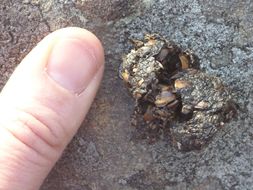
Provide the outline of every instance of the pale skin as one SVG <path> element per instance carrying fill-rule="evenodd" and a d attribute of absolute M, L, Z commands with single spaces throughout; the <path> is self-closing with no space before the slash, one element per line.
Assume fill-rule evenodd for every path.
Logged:
<path fill-rule="evenodd" d="M 104 55 L 103 48 L 100 42 L 93 34 L 86 30 L 78 28 L 65 28 L 52 33 L 43 39 L 24 59 L 18 66 L 2 91 L 0 97 L 0 190 L 38 190 L 46 177 L 54 165 L 61 155 L 64 149 L 77 131 L 89 109 L 95 96 L 102 78 L 104 67 Z"/>

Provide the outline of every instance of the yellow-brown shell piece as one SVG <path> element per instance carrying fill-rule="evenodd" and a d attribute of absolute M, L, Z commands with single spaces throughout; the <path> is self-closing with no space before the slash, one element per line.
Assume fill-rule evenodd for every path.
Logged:
<path fill-rule="evenodd" d="M 188 69 L 190 66 L 189 56 L 187 54 L 183 53 L 182 52 L 179 56 L 181 63 L 181 68 L 184 69 Z"/>
<path fill-rule="evenodd" d="M 135 92 L 133 95 L 134 98 L 136 99 L 140 99 L 142 96 L 142 94 L 138 92 Z"/>
<path fill-rule="evenodd" d="M 162 91 L 161 94 L 157 95 L 155 102 L 156 106 L 159 107 L 163 107 L 172 102 L 177 99 L 176 98 L 176 97 L 172 92 L 168 91 Z"/>
<path fill-rule="evenodd" d="M 208 108 L 209 107 L 209 103 L 206 101 L 200 101 L 197 105 L 196 104 L 194 108 L 197 109 L 203 110 Z"/>
<path fill-rule="evenodd" d="M 181 89 L 186 88 L 190 86 L 190 83 L 184 80 L 181 80 L 177 79 L 174 83 L 175 90 L 176 89 Z"/>
<path fill-rule="evenodd" d="M 124 70 L 121 74 L 122 77 L 125 82 L 129 82 L 129 76 L 130 76 L 128 71 L 126 70 Z"/>
<path fill-rule="evenodd" d="M 137 49 L 143 46 L 144 44 L 144 42 L 139 40 L 134 39 L 130 39 L 130 41 L 135 47 L 135 49 Z"/>
<path fill-rule="evenodd" d="M 138 86 L 141 86 L 143 84 L 144 80 L 145 79 L 142 79 L 138 81 Z"/>

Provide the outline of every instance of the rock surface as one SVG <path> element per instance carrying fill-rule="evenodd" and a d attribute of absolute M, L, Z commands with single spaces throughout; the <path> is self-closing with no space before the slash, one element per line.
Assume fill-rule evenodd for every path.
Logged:
<path fill-rule="evenodd" d="M 56 189 L 67 190 L 138 190 L 166 190 L 203 189 L 207 190 L 252 189 L 253 183 L 253 89 L 253 0 L 247 0 L 215 1 L 199 0 L 168 1 L 162 0 L 95 0 L 22 0 L 18 1 L 8 0 L 2 0 L 0 7 L 0 71 L 1 75 L 0 86 L 3 86 L 15 67 L 37 42 L 50 32 L 62 27 L 71 26 L 77 26 L 86 28 L 94 32 L 102 41 L 105 48 L 106 60 L 106 69 L 101 88 L 89 114 L 79 131 L 43 185 L 41 190 L 52 190 Z M 154 144 L 150 145 L 143 141 L 135 142 L 131 140 L 132 130 L 129 123 L 134 103 L 118 76 L 118 67 L 121 62 L 121 57 L 131 49 L 131 45 L 128 41 L 129 38 L 142 38 L 145 33 L 158 33 L 174 41 L 183 47 L 192 49 L 201 59 L 201 68 L 209 73 L 220 77 L 224 83 L 235 92 L 240 109 L 238 119 L 226 124 L 205 149 L 197 152 L 180 153 L 163 139 Z"/>

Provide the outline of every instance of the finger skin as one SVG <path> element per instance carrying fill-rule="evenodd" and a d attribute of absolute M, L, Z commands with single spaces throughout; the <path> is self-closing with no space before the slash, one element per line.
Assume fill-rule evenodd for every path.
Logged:
<path fill-rule="evenodd" d="M 10 190 L 22 189 L 31 190 L 38 189 L 66 146 L 70 141 L 78 129 L 89 109 L 98 89 L 103 74 L 104 66 L 104 57 L 102 45 L 98 39 L 91 33 L 86 30 L 78 28 L 66 28 L 57 31 L 44 38 L 24 59 L 16 69 L 4 88 L 0 95 L 0 113 L 1 117 L 0 122 L 0 189 Z M 55 46 L 65 39 L 73 39 L 84 46 L 90 51 L 92 51 L 98 65 L 94 75 L 84 76 L 83 79 L 88 81 L 85 88 L 82 92 L 77 93 L 65 88 L 51 77 L 47 74 L 48 61 Z M 72 51 L 66 51 L 67 54 Z"/>

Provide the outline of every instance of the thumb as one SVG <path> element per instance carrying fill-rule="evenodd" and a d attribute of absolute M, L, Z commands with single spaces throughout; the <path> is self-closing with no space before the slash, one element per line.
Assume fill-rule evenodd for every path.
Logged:
<path fill-rule="evenodd" d="M 66 28 L 57 31 L 44 38 L 26 57 L 16 69 L 7 84 L 2 91 L 0 97 L 0 189 L 9 190 L 21 189 L 30 190 L 38 189 L 49 172 L 79 127 L 89 109 L 98 88 L 103 73 L 104 63 L 103 49 L 98 39 L 91 33 L 86 30 L 78 28 Z"/>

